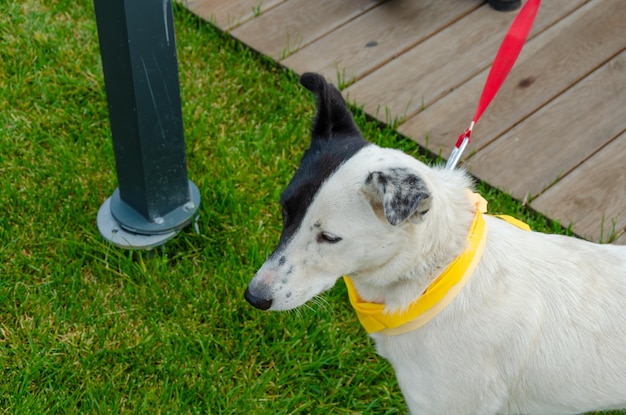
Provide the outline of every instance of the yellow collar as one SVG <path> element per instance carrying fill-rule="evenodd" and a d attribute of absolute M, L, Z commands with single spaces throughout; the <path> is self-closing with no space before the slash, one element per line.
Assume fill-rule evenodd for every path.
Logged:
<path fill-rule="evenodd" d="M 410 304 L 405 311 L 393 313 L 385 313 L 385 304 L 370 303 L 363 301 L 360 297 L 350 277 L 344 277 L 351 305 L 353 306 L 362 325 L 368 333 L 380 332 L 387 335 L 403 334 L 416 329 L 426 324 L 447 306 L 458 294 L 470 278 L 481 258 L 484 249 L 487 233 L 486 224 L 482 213 L 486 211 L 486 201 L 479 195 L 473 192 L 472 199 L 475 204 L 476 213 L 469 232 L 467 249 L 455 259 L 441 275 L 425 290 L 423 294 Z"/>

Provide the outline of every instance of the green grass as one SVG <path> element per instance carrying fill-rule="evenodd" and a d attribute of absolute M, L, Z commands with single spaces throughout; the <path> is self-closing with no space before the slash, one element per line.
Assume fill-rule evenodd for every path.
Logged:
<path fill-rule="evenodd" d="M 246 304 L 242 295 L 246 284 L 276 243 L 280 229 L 278 196 L 295 169 L 301 153 L 308 144 L 308 131 L 314 99 L 299 86 L 296 77 L 244 48 L 178 7 L 175 13 L 189 174 L 202 192 L 200 235 L 187 230 L 165 246 L 162 255 L 152 257 L 113 248 L 102 240 L 94 223 L 98 208 L 117 186 L 92 1 L 82 0 L 6 0 L 0 3 L 0 342 L 0 414 L 236 413 L 247 414 L 403 414 L 406 408 L 389 365 L 375 354 L 372 343 L 359 327 L 347 303 L 345 289 L 341 282 L 318 303 L 291 313 L 261 313 Z M 481 184 L 494 212 L 513 214 L 530 222 L 535 229 L 563 232 L 560 227 L 529 211 L 504 194 Z M 356 114 L 365 135 L 377 143 L 419 154 L 416 145 Z"/>

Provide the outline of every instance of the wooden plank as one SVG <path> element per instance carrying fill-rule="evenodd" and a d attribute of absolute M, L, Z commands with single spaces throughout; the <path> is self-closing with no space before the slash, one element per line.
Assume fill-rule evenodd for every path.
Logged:
<path fill-rule="evenodd" d="M 382 114 L 396 120 L 409 117 L 446 95 L 477 74 L 487 68 L 495 55 L 509 26 L 516 14 L 497 12 L 486 4 L 389 63 L 380 68 L 343 91 L 348 100 L 362 105 L 367 113 L 375 117 L 380 116 L 381 109 L 386 109 Z M 587 0 L 552 0 L 543 4 L 537 16 L 530 38 L 544 30 L 582 5 Z"/>
<path fill-rule="evenodd" d="M 531 207 L 544 214 L 559 221 L 565 226 L 572 224 L 572 230 L 587 239 L 595 241 L 605 241 L 611 236 L 611 232 L 620 231 L 626 228 L 626 146 L 626 132 L 624 132 L 531 203 Z"/>
<path fill-rule="evenodd" d="M 179 0 L 185 7 L 198 16 L 214 24 L 223 30 L 227 31 L 253 18 L 285 1 L 286 0 L 187 0 Z"/>
<path fill-rule="evenodd" d="M 340 84 L 362 77 L 440 30 L 479 6 L 482 0 L 394 0 L 384 3 L 283 60 L 283 64 L 299 73 L 313 71 L 323 74 L 327 79 Z"/>
<path fill-rule="evenodd" d="M 256 50 L 277 60 L 282 59 L 362 14 L 379 4 L 379 0 L 331 0 L 321 1 L 299 0 L 290 0 L 234 29 L 231 34 Z"/>
<path fill-rule="evenodd" d="M 465 165 L 472 173 L 493 185 L 511 193 L 515 198 L 522 199 L 528 195 L 534 197 L 549 187 L 616 136 L 626 129 L 626 118 L 623 112 L 626 89 L 626 50 L 584 79 L 481 151 L 470 159 Z"/>
<path fill-rule="evenodd" d="M 622 245 L 626 245 L 626 229 L 624 229 L 622 235 L 616 239 L 613 243 L 613 244 Z"/>
<path fill-rule="evenodd" d="M 529 41 L 500 91 L 475 128 L 470 150 L 479 150 L 514 125 L 544 105 L 626 46 L 626 38 L 623 33 L 626 10 L 621 0 L 595 0 L 585 5 L 533 39 Z M 446 157 L 457 136 L 465 130 L 473 115 L 488 72 L 485 70 L 448 95 L 416 115 L 398 128 L 400 132 L 414 139 L 435 153 L 443 149 Z"/>
<path fill-rule="evenodd" d="M 469 160 L 466 165 L 474 174 L 510 192 L 516 197 L 521 199 L 527 195 L 536 196 L 585 159 L 626 127 L 626 119 L 621 112 L 626 86 L 626 52 L 622 52 L 608 63 L 574 86 L 565 93 L 501 137 Z"/>

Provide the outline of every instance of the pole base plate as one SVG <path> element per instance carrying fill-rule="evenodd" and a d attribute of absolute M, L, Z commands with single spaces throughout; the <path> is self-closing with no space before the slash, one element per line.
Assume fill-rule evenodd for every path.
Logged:
<path fill-rule="evenodd" d="M 127 231 L 118 223 L 111 213 L 110 203 L 112 198 L 108 198 L 99 209 L 97 216 L 97 224 L 100 232 L 103 238 L 119 248 L 141 250 L 149 250 L 161 246 L 178 234 L 179 230 L 176 230 L 166 233 L 151 235 L 140 234 Z"/>

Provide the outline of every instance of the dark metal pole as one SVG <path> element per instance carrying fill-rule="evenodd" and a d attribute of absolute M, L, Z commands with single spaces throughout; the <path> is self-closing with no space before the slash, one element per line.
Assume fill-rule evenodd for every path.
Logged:
<path fill-rule="evenodd" d="M 98 225 L 103 236 L 118 246 L 133 248 L 148 248 L 160 245 L 172 237 L 194 218 L 200 203 L 199 190 L 188 179 L 187 173 L 172 5 L 171 0 L 94 0 L 116 167 L 119 186 L 98 212 Z"/>

